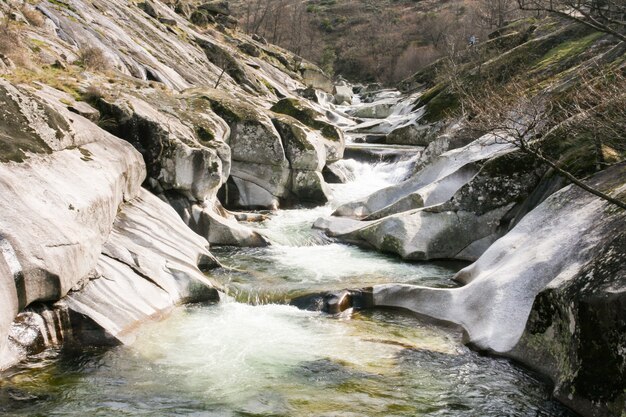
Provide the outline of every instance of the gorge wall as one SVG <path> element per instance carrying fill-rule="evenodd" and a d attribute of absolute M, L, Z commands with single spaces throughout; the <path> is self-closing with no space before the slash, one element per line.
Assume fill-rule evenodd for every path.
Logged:
<path fill-rule="evenodd" d="M 0 9 L 11 48 L 0 51 L 0 369 L 51 346 L 66 343 L 129 343 L 139 322 L 163 315 L 179 303 L 220 300 L 221 290 L 210 280 L 210 270 L 220 265 L 210 251 L 211 245 L 265 246 L 271 242 L 241 220 L 255 216 L 230 210 L 271 210 L 296 204 L 324 204 L 329 196 L 325 177 L 340 181 L 344 152 L 359 153 L 357 141 L 407 145 L 415 167 L 406 181 L 339 207 L 332 217 L 319 219 L 314 226 L 333 238 L 416 261 L 451 259 L 474 262 L 456 276 L 460 289 L 437 289 L 403 285 L 385 285 L 327 296 L 327 310 L 369 306 L 398 307 L 463 326 L 469 344 L 482 351 L 512 357 L 552 378 L 558 399 L 587 416 L 624 415 L 626 370 L 626 277 L 624 265 L 624 211 L 572 185 L 512 141 L 501 141 L 493 131 L 479 133 L 465 129 L 455 86 L 439 78 L 441 62 L 401 83 L 405 94 L 349 85 L 334 86 L 318 68 L 286 51 L 239 32 L 224 2 L 206 2 L 195 6 L 173 1 L 74 0 L 30 2 L 0 0 Z M 513 23 L 462 62 L 462 81 L 481 85 L 485 78 L 527 77 L 547 91 L 566 93 L 593 64 L 624 72 L 624 45 L 583 27 L 556 20 L 533 21 Z M 596 173 L 584 143 L 568 141 L 568 132 L 544 150 L 593 186 L 618 199 L 626 198 L 623 142 L 602 146 L 605 165 Z"/>
<path fill-rule="evenodd" d="M 324 87 L 331 83 L 320 70 L 285 51 L 237 32 L 228 19 L 228 10 L 210 8 L 210 3 L 192 10 L 158 2 L 96 1 L 39 2 L 1 1 L 4 42 L 13 42 L 13 47 L 2 51 L 0 163 L 2 191 L 1 249 L 2 315 L 0 322 L 0 367 L 5 367 L 52 344 L 71 342 L 63 337 L 102 343 L 127 342 L 138 322 L 163 314 L 179 303 L 219 299 L 219 293 L 204 273 L 219 264 L 209 252 L 210 244 L 260 246 L 268 244 L 266 239 L 241 222 L 221 204 L 240 209 L 274 209 L 283 204 L 325 202 L 328 194 L 321 172 L 326 164 L 342 158 L 344 143 L 343 134 L 327 121 L 327 109 L 296 95 L 310 84 Z M 68 319 L 54 321 L 60 313 Z M 198 13 L 207 18 L 197 22 Z"/>

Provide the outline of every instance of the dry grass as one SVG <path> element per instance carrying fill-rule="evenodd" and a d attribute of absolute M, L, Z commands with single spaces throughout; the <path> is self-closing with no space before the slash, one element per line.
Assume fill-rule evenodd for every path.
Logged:
<path fill-rule="evenodd" d="M 31 7 L 24 6 L 20 9 L 22 14 L 31 25 L 38 27 L 44 26 L 45 22 L 44 16 L 37 10 Z"/>
<path fill-rule="evenodd" d="M 82 100 L 91 104 L 95 104 L 100 100 L 104 98 L 104 94 L 100 88 L 94 85 L 89 85 L 81 95 Z"/>
<path fill-rule="evenodd" d="M 25 45 L 20 30 L 20 26 L 6 19 L 0 23 L 0 54 L 10 59 L 17 67 L 31 67 L 30 50 Z"/>
<path fill-rule="evenodd" d="M 96 70 L 105 71 L 110 69 L 110 63 L 105 54 L 100 48 L 94 47 L 83 47 L 79 52 L 80 61 L 85 68 L 92 70 Z"/>

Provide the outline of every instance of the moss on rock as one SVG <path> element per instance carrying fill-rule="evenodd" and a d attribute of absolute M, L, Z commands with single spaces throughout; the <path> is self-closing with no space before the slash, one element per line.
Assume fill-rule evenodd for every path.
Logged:
<path fill-rule="evenodd" d="M 296 99 L 290 98 L 286 98 L 281 100 L 270 109 L 276 113 L 285 114 L 294 118 L 307 126 L 320 131 L 325 138 L 334 141 L 341 141 L 341 135 L 336 127 L 331 124 L 321 120 L 322 115 L 313 109 L 307 106 L 302 102 Z"/>

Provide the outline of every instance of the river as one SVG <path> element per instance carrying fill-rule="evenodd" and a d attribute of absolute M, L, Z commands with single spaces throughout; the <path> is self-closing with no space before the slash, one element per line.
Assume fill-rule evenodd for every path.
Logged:
<path fill-rule="evenodd" d="M 214 252 L 226 267 L 210 274 L 227 290 L 228 298 L 221 303 L 182 306 L 166 319 L 141 327 L 133 345 L 108 348 L 50 351 L 9 371 L 0 380 L 0 413 L 4 416 L 483 416 L 572 416 L 569 412 L 550 398 L 550 387 L 539 378 L 506 360 L 481 356 L 464 346 L 459 330 L 437 327 L 407 313 L 395 311 L 371 311 L 333 316 L 298 309 L 285 303 L 293 297 L 318 291 L 360 287 L 387 282 L 398 282 L 450 287 L 455 285 L 451 278 L 462 265 L 455 263 L 406 263 L 389 256 L 334 242 L 310 228 L 317 218 L 330 215 L 335 207 L 405 179 L 412 165 L 410 160 L 391 163 L 367 163 L 346 159 L 345 166 L 353 174 L 350 183 L 332 185 L 333 196 L 328 206 L 277 211 L 257 227 L 274 243 L 266 248 L 214 248 Z"/>

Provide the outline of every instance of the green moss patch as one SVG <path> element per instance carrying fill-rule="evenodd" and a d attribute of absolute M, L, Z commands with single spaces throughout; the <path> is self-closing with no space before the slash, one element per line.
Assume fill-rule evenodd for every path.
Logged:
<path fill-rule="evenodd" d="M 600 38 L 604 34 L 597 32 L 595 32 L 581 38 L 573 39 L 567 41 L 559 44 L 550 50 L 541 58 L 536 63 L 533 68 L 536 70 L 541 70 L 556 66 L 582 54 L 591 44 Z"/>

